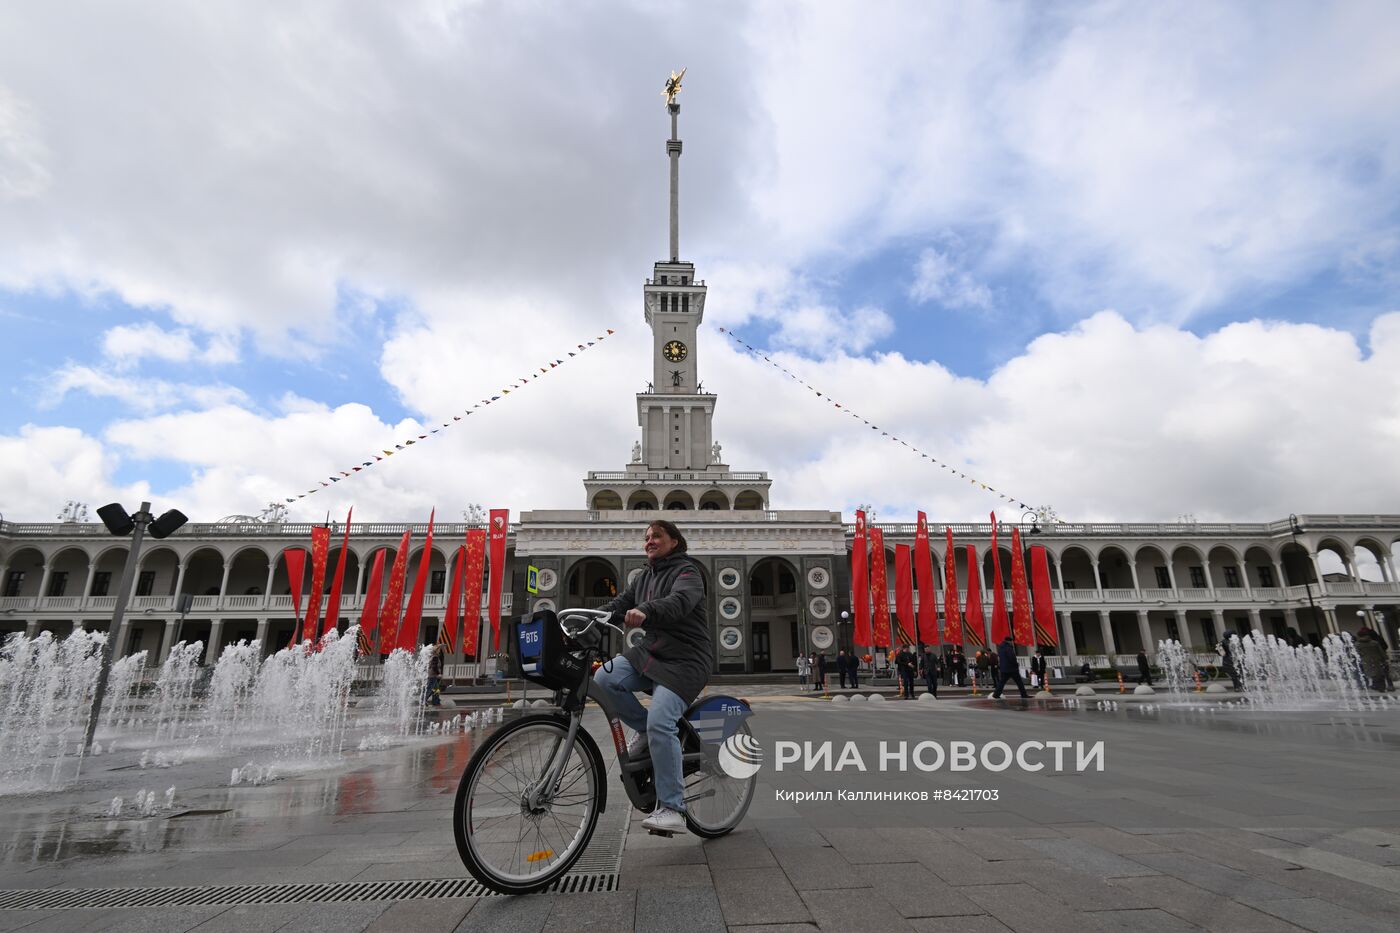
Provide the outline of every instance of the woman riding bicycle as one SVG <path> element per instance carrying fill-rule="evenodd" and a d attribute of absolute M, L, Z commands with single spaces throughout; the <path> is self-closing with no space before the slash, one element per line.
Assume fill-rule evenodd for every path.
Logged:
<path fill-rule="evenodd" d="M 647 526 L 644 545 L 649 563 L 619 595 L 601 608 L 621 617 L 625 627 L 646 626 L 646 635 L 640 644 L 617 656 L 596 672 L 594 680 L 610 692 L 622 721 L 640 735 L 628 747 L 629 756 L 635 759 L 649 752 L 654 772 L 657 807 L 642 824 L 648 829 L 666 833 L 686 832 L 682 755 L 677 723 L 710 679 L 712 650 L 706 613 L 704 579 L 699 563 L 685 554 L 687 546 L 683 535 L 674 523 L 658 519 Z M 634 695 L 641 690 L 653 691 L 649 711 Z"/>

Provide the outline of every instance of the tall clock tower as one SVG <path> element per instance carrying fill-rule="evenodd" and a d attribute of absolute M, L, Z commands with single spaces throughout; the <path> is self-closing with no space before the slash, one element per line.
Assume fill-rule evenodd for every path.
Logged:
<path fill-rule="evenodd" d="M 669 259 L 654 263 L 653 274 L 644 284 L 644 319 L 652 331 L 650 383 L 635 396 L 640 437 L 625 473 L 590 473 L 585 481 L 590 509 L 692 509 L 696 508 L 767 509 L 770 482 L 765 473 L 731 473 L 712 434 L 712 422 L 717 398 L 700 383 L 698 333 L 704 314 L 707 286 L 695 277 L 694 263 L 679 259 L 679 162 L 683 145 L 678 136 L 679 78 L 674 76 L 666 91 L 671 133 L 665 145 L 670 164 Z"/>

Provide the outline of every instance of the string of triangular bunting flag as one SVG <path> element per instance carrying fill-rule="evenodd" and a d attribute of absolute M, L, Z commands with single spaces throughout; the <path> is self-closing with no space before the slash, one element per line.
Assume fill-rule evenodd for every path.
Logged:
<path fill-rule="evenodd" d="M 1024 510 L 1034 510 L 1032 506 L 1017 497 L 1010 495 L 979 479 L 939 459 L 892 433 L 884 430 L 855 411 L 834 399 L 830 394 L 818 389 L 773 359 L 768 353 L 751 345 L 731 329 L 720 327 L 719 332 L 726 335 L 738 345 L 799 384 L 834 409 L 861 422 L 872 430 L 907 449 L 955 476 L 996 496 L 1000 499 Z M 1054 516 L 1053 521 L 1063 523 L 1063 519 Z"/>
<path fill-rule="evenodd" d="M 285 497 L 285 502 L 293 503 L 350 478 L 423 441 L 427 440 L 462 421 L 474 413 L 503 400 L 507 396 L 522 389 L 542 376 L 554 371 L 569 361 L 617 332 L 613 329 L 606 329 L 605 333 L 583 343 L 577 344 L 575 350 L 567 351 L 564 358 L 553 358 L 544 365 L 532 367 L 539 370 L 519 379 L 458 413 L 426 432 L 394 444 L 393 449 L 381 448 L 379 452 L 347 470 L 342 470 L 300 494 Z"/>

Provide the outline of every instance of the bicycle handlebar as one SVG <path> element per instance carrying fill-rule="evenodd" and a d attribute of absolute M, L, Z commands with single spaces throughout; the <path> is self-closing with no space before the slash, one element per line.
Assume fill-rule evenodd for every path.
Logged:
<path fill-rule="evenodd" d="M 558 618 L 561 629 L 571 638 L 575 639 L 587 632 L 597 624 L 601 624 L 619 633 L 630 647 L 635 647 L 647 633 L 641 628 L 626 629 L 611 622 L 612 613 L 606 610 L 579 608 L 569 608 L 558 611 Z M 573 628 L 568 623 L 572 616 L 588 620 L 581 627 Z"/>

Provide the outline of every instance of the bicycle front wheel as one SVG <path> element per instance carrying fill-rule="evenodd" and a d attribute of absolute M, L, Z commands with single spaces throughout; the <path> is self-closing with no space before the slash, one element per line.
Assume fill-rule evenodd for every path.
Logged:
<path fill-rule="evenodd" d="M 757 766 L 731 762 L 731 767 L 741 774 L 752 767 L 752 771 L 742 776 L 734 776 L 727 772 L 716 757 L 708 757 L 693 773 L 686 776 L 684 791 L 686 810 L 685 816 L 688 828 L 693 833 L 705 838 L 714 838 L 725 835 L 737 827 L 749 808 L 757 783 Z M 746 722 L 735 730 L 742 748 L 757 745 Z"/>
<path fill-rule="evenodd" d="M 540 890 L 562 877 L 582 855 L 596 827 L 605 766 L 595 742 L 581 728 L 567 753 L 558 782 L 533 803 L 533 792 L 545 778 L 551 760 L 568 737 L 569 720 L 562 716 L 533 716 L 516 721 L 494 733 L 472 757 L 461 778 L 454 808 L 454 828 L 459 855 L 474 878 L 500 894 L 525 894 Z"/>

